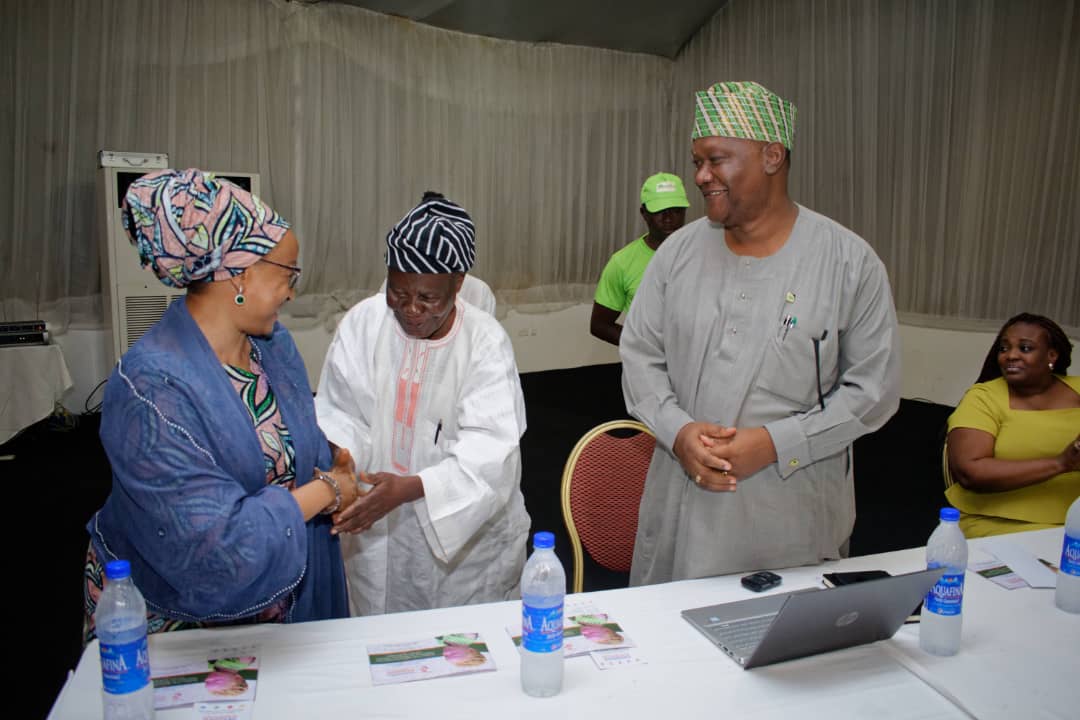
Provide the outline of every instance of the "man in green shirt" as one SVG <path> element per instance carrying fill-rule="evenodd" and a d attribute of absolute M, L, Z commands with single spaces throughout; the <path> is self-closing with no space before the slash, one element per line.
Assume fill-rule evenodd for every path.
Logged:
<path fill-rule="evenodd" d="M 648 178 L 642 186 L 640 211 L 648 229 L 647 233 L 615 253 L 604 268 L 597 286 L 590 324 L 591 335 L 615 345 L 619 344 L 622 326 L 616 322 L 621 314 L 628 311 L 645 269 L 656 250 L 669 235 L 683 226 L 688 202 L 683 184 L 678 176 L 667 173 L 658 173 Z"/>

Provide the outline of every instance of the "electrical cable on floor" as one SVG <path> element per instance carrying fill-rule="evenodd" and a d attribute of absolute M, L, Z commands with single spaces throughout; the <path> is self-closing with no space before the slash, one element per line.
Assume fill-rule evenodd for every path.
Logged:
<path fill-rule="evenodd" d="M 100 401 L 92 407 L 89 405 L 90 401 L 101 387 L 107 382 L 107 378 L 96 385 L 88 395 L 84 403 L 84 414 L 95 414 L 101 411 L 102 401 Z"/>

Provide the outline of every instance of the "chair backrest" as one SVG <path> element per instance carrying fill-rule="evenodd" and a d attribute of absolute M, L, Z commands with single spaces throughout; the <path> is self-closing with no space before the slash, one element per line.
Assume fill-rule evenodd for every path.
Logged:
<path fill-rule="evenodd" d="M 655 445 L 655 437 L 643 423 L 630 420 L 619 420 L 598 425 L 586 433 L 574 447 L 564 469 L 561 490 L 563 514 L 573 552 L 574 562 L 572 592 L 581 592 L 583 587 L 583 548 L 595 562 L 609 570 L 629 572 L 637 528 L 639 507 L 646 476 Z M 628 429 L 629 434 L 611 432 Z"/>
<path fill-rule="evenodd" d="M 944 489 L 947 490 L 956 482 L 951 476 L 949 465 L 947 440 L 942 448 L 942 473 L 944 484 Z"/>

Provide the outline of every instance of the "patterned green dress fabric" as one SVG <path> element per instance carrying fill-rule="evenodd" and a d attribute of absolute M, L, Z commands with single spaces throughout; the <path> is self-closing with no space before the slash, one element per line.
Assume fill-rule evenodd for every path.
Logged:
<path fill-rule="evenodd" d="M 722 82 L 695 94 L 695 118 L 692 139 L 715 136 L 754 140 L 766 142 L 780 142 L 791 151 L 795 132 L 797 111 L 794 105 L 755 82 Z"/>
<path fill-rule="evenodd" d="M 284 485 L 291 490 L 295 483 L 293 443 L 290 434 L 281 417 L 275 397 L 253 354 L 250 360 L 251 371 L 228 365 L 224 366 L 226 372 L 249 412 L 262 446 L 268 484 Z"/>
<path fill-rule="evenodd" d="M 292 490 L 295 484 L 295 454 L 292 438 L 283 420 L 274 394 L 253 350 L 250 356 L 250 370 L 228 365 L 222 365 L 250 415 L 262 448 L 268 484 L 282 485 Z M 88 551 L 84 568 L 86 591 L 84 598 L 84 643 L 88 643 L 96 636 L 94 614 L 103 586 L 104 569 L 91 545 Z M 165 632 L 194 628 L 219 626 L 223 623 L 197 623 L 173 619 L 151 612 L 147 612 L 148 633 Z M 227 624 L 244 624 L 284 621 L 288 598 L 284 599 L 251 618 Z"/>

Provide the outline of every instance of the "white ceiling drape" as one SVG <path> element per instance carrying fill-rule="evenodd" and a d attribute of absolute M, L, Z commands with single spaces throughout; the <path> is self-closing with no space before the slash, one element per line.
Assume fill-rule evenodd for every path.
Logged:
<path fill-rule="evenodd" d="M 337 4 L 306 5 L 270 0 L 6 0 L 0 32 L 0 131 L 0 221 L 7 232 L 0 242 L 0 321 L 45 317 L 57 325 L 100 322 L 95 187 L 97 150 L 168 152 L 173 165 L 261 173 L 263 197 L 294 224 L 302 244 L 304 279 L 293 313 L 326 321 L 378 286 L 383 276 L 383 236 L 426 189 L 440 190 L 469 210 L 478 226 L 478 274 L 492 285 L 503 307 L 542 309 L 588 300 L 609 254 L 642 232 L 637 196 L 642 178 L 661 169 L 678 172 L 692 189 L 689 141 L 691 92 L 721 79 L 754 79 L 793 100 L 801 111 L 793 164 L 793 196 L 864 235 L 887 264 L 900 312 L 946 322 L 994 321 L 1023 309 L 1043 313 L 1074 329 L 1080 325 L 1080 14 L 1075 0 L 1016 3 L 920 0 L 733 1 L 702 28 L 676 60 L 570 46 L 524 44 L 454 33 Z"/>
<path fill-rule="evenodd" d="M 97 319 L 93 297 L 99 290 L 94 185 L 98 149 L 167 152 L 173 166 L 260 172 L 263 198 L 293 223 L 302 244 L 304 279 L 293 313 L 330 317 L 376 288 L 385 276 L 383 237 L 390 228 L 429 189 L 443 192 L 471 212 L 478 229 L 477 274 L 490 282 L 504 303 L 539 308 L 591 299 L 592 285 L 605 257 L 637 234 L 640 180 L 664 164 L 671 61 L 651 56 L 568 46 L 519 44 L 445 31 L 345 6 L 293 4 L 272 0 L 43 0 L 15 3 L 0 29 L 0 79 L 14 103 L 0 118 L 0 171 L 9 179 L 9 191 L 0 191 L 0 216 L 13 231 L 0 245 L 4 257 L 2 318 L 47 317 L 56 324 Z"/>

